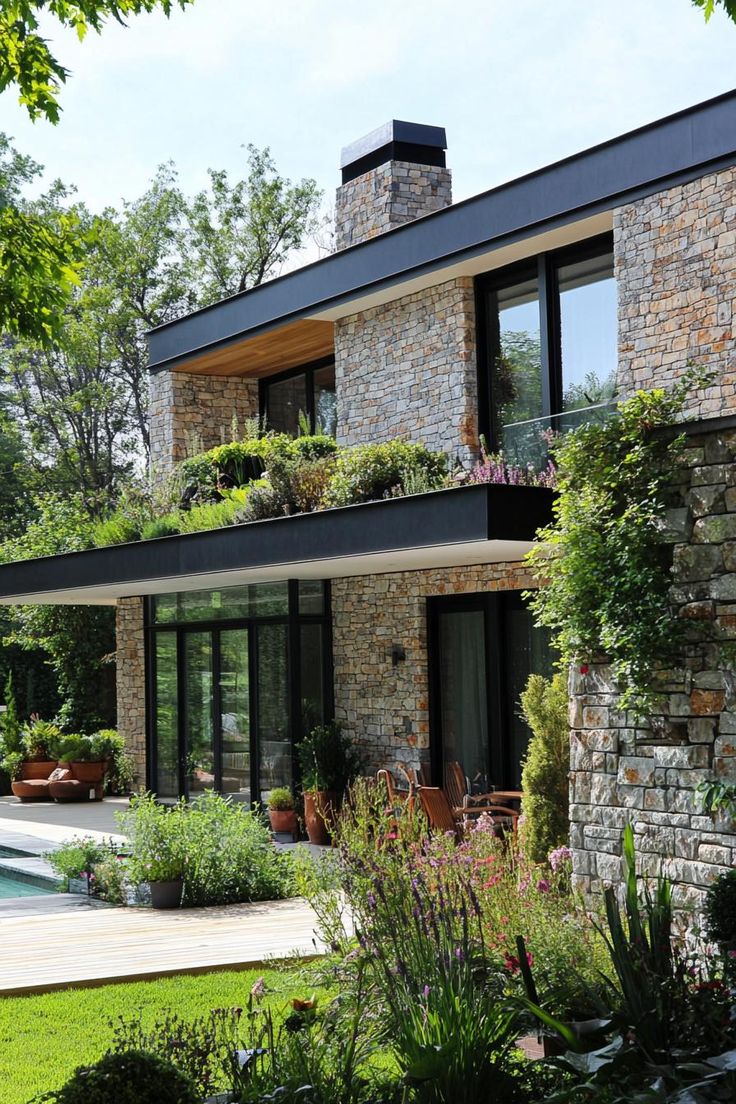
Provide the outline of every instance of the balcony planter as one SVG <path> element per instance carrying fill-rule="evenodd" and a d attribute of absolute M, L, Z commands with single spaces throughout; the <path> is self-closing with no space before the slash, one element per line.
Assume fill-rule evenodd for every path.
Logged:
<path fill-rule="evenodd" d="M 148 883 L 151 897 L 151 904 L 154 909 L 175 909 L 180 907 L 183 893 L 183 878 L 166 881 L 153 881 Z"/>
<path fill-rule="evenodd" d="M 309 842 L 314 845 L 329 846 L 331 842 L 329 827 L 334 822 L 335 812 L 338 806 L 339 795 L 336 791 L 320 790 L 305 791 L 304 798 L 305 821 Z"/>

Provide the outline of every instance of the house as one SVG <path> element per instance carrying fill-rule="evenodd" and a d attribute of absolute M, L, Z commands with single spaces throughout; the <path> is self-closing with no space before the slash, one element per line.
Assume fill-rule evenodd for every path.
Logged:
<path fill-rule="evenodd" d="M 674 380 L 690 359 L 717 368 L 718 378 L 691 414 L 692 487 L 673 521 L 678 602 L 736 635 L 736 375 L 732 321 L 736 297 L 736 91 L 693 107 L 454 205 L 443 128 L 393 121 L 343 150 L 336 202 L 334 254 L 166 325 L 150 333 L 151 433 L 154 478 L 164 478 L 196 441 L 205 449 L 230 438 L 232 423 L 261 414 L 275 429 L 297 432 L 299 411 L 347 444 L 407 438 L 472 464 L 482 437 L 522 465 L 540 458 L 540 433 L 604 416 L 615 396 Z M 551 669 L 550 641 L 532 622 L 521 592 L 533 584 L 522 559 L 551 510 L 551 493 L 544 487 L 480 484 L 0 567 L 1 602 L 91 602 L 117 605 L 119 722 L 148 786 L 167 797 L 213 785 L 246 801 L 294 778 L 294 743 L 306 727 L 333 716 L 362 743 L 374 766 L 425 763 L 439 779 L 443 760 L 460 760 L 481 786 L 516 787 L 527 735 L 516 705 L 529 673 Z M 699 813 L 694 788 L 706 776 L 736 777 L 736 710 L 733 689 L 713 655 L 694 655 L 688 668 L 672 674 L 671 711 L 678 723 L 654 734 L 620 713 L 605 667 L 571 679 L 573 838 L 577 882 L 586 891 L 617 872 L 621 826 L 632 818 L 647 870 L 669 869 L 683 899 L 696 898 L 715 872 L 734 863 L 736 838 Z"/>

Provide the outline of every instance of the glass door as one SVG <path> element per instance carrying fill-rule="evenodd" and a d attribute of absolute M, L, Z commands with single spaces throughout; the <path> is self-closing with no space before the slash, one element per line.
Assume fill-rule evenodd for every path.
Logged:
<path fill-rule="evenodd" d="M 235 800 L 251 803 L 251 754 L 249 638 L 248 629 L 232 629 L 219 632 L 219 708 L 220 749 L 221 769 L 220 790 Z"/>

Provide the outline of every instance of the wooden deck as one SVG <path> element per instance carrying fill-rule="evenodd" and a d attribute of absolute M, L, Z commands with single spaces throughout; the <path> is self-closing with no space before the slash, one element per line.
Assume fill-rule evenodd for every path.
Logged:
<path fill-rule="evenodd" d="M 68 911 L 38 915 L 7 915 L 0 918 L 0 996 L 102 984 L 110 981 L 137 980 L 176 974 L 255 966 L 273 958 L 285 958 L 295 952 L 305 956 L 317 953 L 313 940 L 314 914 L 303 899 L 212 908 L 165 911 L 87 906 Z"/>

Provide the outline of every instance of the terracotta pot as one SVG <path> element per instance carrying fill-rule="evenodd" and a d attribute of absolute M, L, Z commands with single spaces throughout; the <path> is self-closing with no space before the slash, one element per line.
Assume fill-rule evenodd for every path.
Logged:
<path fill-rule="evenodd" d="M 183 890 L 183 879 L 179 878 L 171 881 L 150 882 L 151 904 L 154 909 L 169 909 L 180 908 Z"/>
<path fill-rule="evenodd" d="M 281 810 L 269 809 L 269 818 L 272 832 L 276 833 L 291 834 L 294 839 L 297 834 L 297 816 L 295 810 Z"/>
<path fill-rule="evenodd" d="M 93 785 L 97 785 L 103 782 L 107 766 L 107 760 L 101 760 L 99 761 L 74 761 L 69 764 L 72 771 L 73 776 L 79 781 Z"/>
<path fill-rule="evenodd" d="M 58 765 L 57 761 L 45 760 L 27 760 L 23 762 L 21 769 L 21 776 L 22 780 L 39 779 L 46 779 Z"/>
<path fill-rule="evenodd" d="M 333 791 L 313 791 L 304 793 L 305 821 L 309 842 L 317 845 L 328 846 L 331 841 L 329 826 L 333 823 L 335 811 L 338 803 L 338 794 Z"/>

